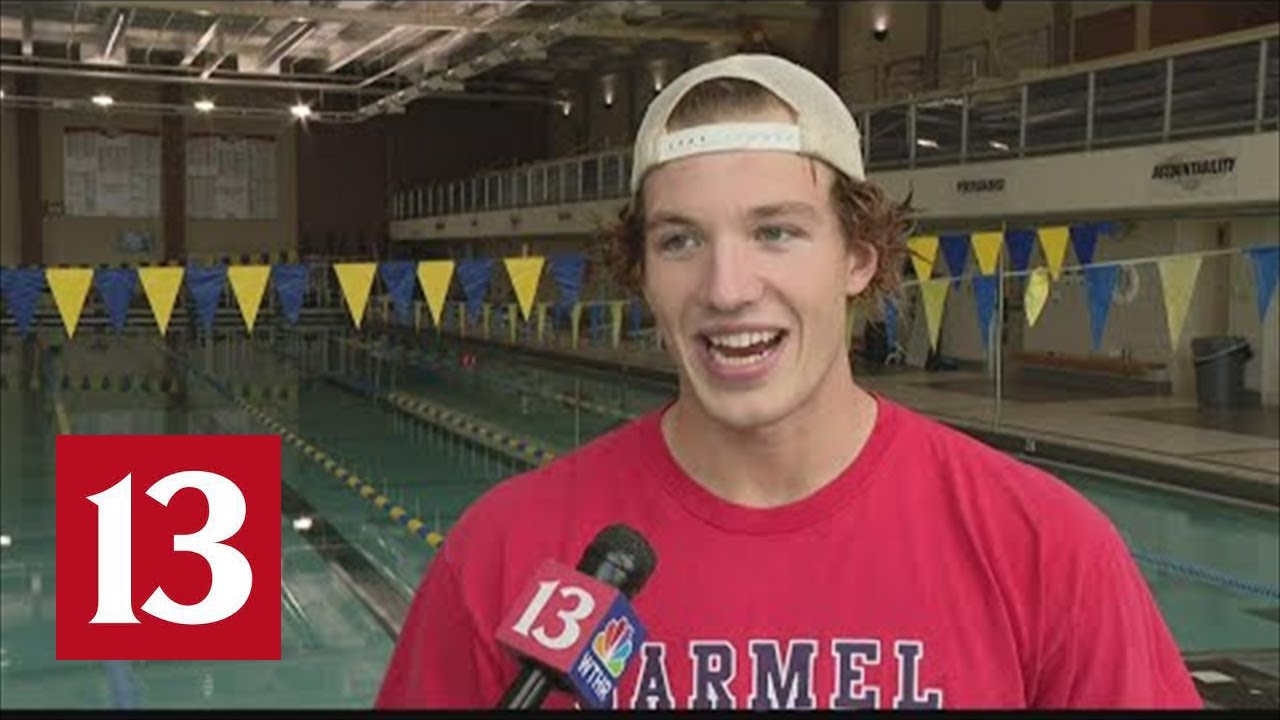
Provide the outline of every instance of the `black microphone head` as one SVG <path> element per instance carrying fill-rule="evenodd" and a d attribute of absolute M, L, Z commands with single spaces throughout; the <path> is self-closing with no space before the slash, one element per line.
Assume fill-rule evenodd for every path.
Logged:
<path fill-rule="evenodd" d="M 601 531 L 586 549 L 578 565 L 577 570 L 618 588 L 629 598 L 633 598 L 656 568 L 656 555 L 646 539 L 637 531 L 623 524 L 614 524 Z"/>

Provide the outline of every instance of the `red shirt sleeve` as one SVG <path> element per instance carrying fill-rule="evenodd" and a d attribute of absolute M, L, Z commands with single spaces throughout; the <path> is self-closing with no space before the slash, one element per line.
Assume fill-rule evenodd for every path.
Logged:
<path fill-rule="evenodd" d="M 1046 594 L 1040 670 L 1031 703 L 1032 707 L 1087 709 L 1110 708 L 1203 708 L 1203 704 L 1173 637 L 1161 615 L 1146 582 L 1119 534 L 1108 523 L 1099 542 L 1093 542 L 1094 550 L 1075 554 L 1060 592 Z"/>
<path fill-rule="evenodd" d="M 441 552 L 432 561 L 416 593 L 384 678 L 375 706 L 381 709 L 493 708 L 500 698 L 499 663 L 494 643 L 485 639 L 477 630 L 475 619 L 465 602 L 455 570 Z"/>

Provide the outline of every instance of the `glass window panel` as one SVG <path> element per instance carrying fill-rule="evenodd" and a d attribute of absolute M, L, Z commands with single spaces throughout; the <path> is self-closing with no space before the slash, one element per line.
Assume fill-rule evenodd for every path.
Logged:
<path fill-rule="evenodd" d="M 963 120 L 964 98 L 959 96 L 938 99 L 916 105 L 916 165 L 944 164 L 957 161 L 960 156 L 961 133 Z"/>
<path fill-rule="evenodd" d="M 515 185 L 513 206 L 518 207 L 522 207 L 527 205 L 528 181 L 527 183 L 528 172 L 525 168 L 513 172 Z"/>
<path fill-rule="evenodd" d="M 967 153 L 969 158 L 1005 157 L 1018 151 L 1019 131 L 1020 92 L 1017 87 L 1007 89 L 974 94 L 970 98 Z"/>
<path fill-rule="evenodd" d="M 1280 41 L 1276 38 L 1271 38 L 1267 43 L 1266 77 L 1264 95 L 1264 126 L 1276 127 L 1280 114 Z"/>
<path fill-rule="evenodd" d="M 1164 60 L 1150 62 L 1098 71 L 1095 76 L 1094 122 L 1093 135 L 1095 145 L 1117 144 L 1121 142 L 1156 138 L 1162 135 L 1166 69 Z"/>
<path fill-rule="evenodd" d="M 586 200 L 595 199 L 599 193 L 599 160 L 595 158 L 590 158 L 582 162 L 582 199 Z"/>
<path fill-rule="evenodd" d="M 907 137 L 908 129 L 908 110 L 906 105 L 882 109 L 871 113 L 869 137 L 868 167 L 891 167 L 905 165 L 909 159 L 909 153 Z"/>
<path fill-rule="evenodd" d="M 621 163 L 618 155 L 614 154 L 603 157 L 603 174 L 602 197 L 607 198 L 617 197 L 620 193 L 619 188 L 619 174 Z"/>
<path fill-rule="evenodd" d="M 516 173 L 510 171 L 502 174 L 502 208 L 508 208 L 516 206 L 515 197 L 515 179 Z"/>
<path fill-rule="evenodd" d="M 580 165 L 579 161 L 568 161 L 563 167 L 562 176 L 563 184 L 562 199 L 567 202 L 577 201 L 579 197 L 578 181 Z"/>
<path fill-rule="evenodd" d="M 531 180 L 532 204 L 537 205 L 541 204 L 545 202 L 545 166 L 540 166 L 531 169 Z"/>
<path fill-rule="evenodd" d="M 1251 43 L 1207 51 L 1174 59 L 1174 67 L 1171 128 L 1172 135 L 1200 134 L 1206 129 L 1224 130 L 1228 128 L 1253 127 L 1256 109 L 1258 49 L 1256 44 Z"/>
<path fill-rule="evenodd" d="M 495 175 L 489 175 L 485 180 L 487 193 L 485 201 L 486 209 L 496 209 L 498 206 L 499 186 L 498 177 Z"/>
<path fill-rule="evenodd" d="M 561 172 L 559 165 L 552 165 L 547 168 L 547 203 L 558 203 L 562 197 Z"/>
<path fill-rule="evenodd" d="M 1051 152 L 1082 147 L 1085 141 L 1088 80 L 1087 75 L 1078 75 L 1029 84 L 1028 92 L 1026 139 L 1028 152 Z"/>

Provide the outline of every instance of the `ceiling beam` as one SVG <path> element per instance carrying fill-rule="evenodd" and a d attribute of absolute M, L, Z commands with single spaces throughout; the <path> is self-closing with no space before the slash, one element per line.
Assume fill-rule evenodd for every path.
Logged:
<path fill-rule="evenodd" d="M 235 53 L 254 32 L 265 23 L 265 18 L 260 18 L 241 35 L 237 42 L 228 47 L 224 47 L 222 52 L 207 66 L 202 71 L 200 77 L 203 79 L 207 79 L 217 70 L 219 66 Z"/>
<path fill-rule="evenodd" d="M 183 57 L 180 63 L 183 66 L 190 66 L 197 56 L 205 50 L 216 35 L 219 29 L 221 19 L 215 18 L 190 48 Z"/>
<path fill-rule="evenodd" d="M 133 70 L 118 70 L 111 66 L 100 65 L 84 69 L 30 64 L 26 63 L 14 64 L 0 63 L 0 73 L 47 75 L 89 78 L 127 82 L 236 87 L 285 90 L 306 90 L 329 93 L 346 93 L 361 94 L 369 91 L 348 83 L 317 82 L 287 79 L 283 75 L 266 78 L 236 74 L 209 78 L 158 72 L 145 72 Z"/>
<path fill-rule="evenodd" d="M 133 11 L 127 12 L 121 8 L 112 12 L 107 18 L 103 27 L 104 38 L 98 58 L 103 61 L 110 60 L 132 17 Z"/>
<path fill-rule="evenodd" d="M 774 0 L 657 0 L 653 2 L 645 1 L 643 5 L 654 5 L 663 12 L 682 13 L 705 13 L 724 18 L 750 17 L 764 20 L 813 21 L 820 17 L 820 9 L 809 2 L 793 2 Z"/>
<path fill-rule="evenodd" d="M 367 86 L 387 76 L 404 70 L 416 64 L 424 64 L 433 59 L 443 57 L 447 60 L 448 56 L 472 37 L 473 33 L 467 30 L 452 30 L 442 36 L 430 40 L 418 48 L 408 52 L 390 67 L 362 80 L 361 86 Z M 476 29 L 484 29 L 516 13 L 528 3 L 527 1 L 508 3 L 497 7 L 491 6 L 471 16 L 483 15 L 483 23 Z"/>
<path fill-rule="evenodd" d="M 402 9 L 357 10 L 339 7 L 304 6 L 285 3 L 266 3 L 249 0 L 202 0 L 198 2 L 171 0 L 85 0 L 84 5 L 92 7 L 130 8 L 192 13 L 199 11 L 221 16 L 241 16 L 383 26 L 409 26 L 442 29 L 478 30 L 486 22 L 481 18 L 432 10 L 430 4 Z M 618 21 L 580 24 L 570 34 L 587 37 L 646 40 L 664 39 L 699 42 L 736 41 L 741 34 L 733 30 L 642 26 L 628 26 Z M 545 30 L 551 25 L 545 20 L 507 18 L 484 27 L 485 32 L 522 34 Z"/>
<path fill-rule="evenodd" d="M 316 22 L 306 21 L 305 22 L 291 23 L 279 32 L 267 43 L 258 59 L 256 67 L 260 72 L 273 67 L 299 45 L 316 30 L 317 26 Z"/>
<path fill-rule="evenodd" d="M 145 47 L 153 52 L 158 51 L 177 52 L 180 56 L 186 53 L 198 42 L 203 31 L 182 30 L 162 25 L 152 30 L 133 25 L 128 31 L 127 40 L 140 48 Z M 32 24 L 31 36 L 34 43 L 46 43 L 52 45 L 74 45 L 82 41 L 89 42 L 85 32 L 73 33 L 73 23 L 60 20 L 47 20 L 37 17 Z M 225 41 L 226 47 L 234 47 L 236 52 L 247 54 L 260 51 L 265 45 L 267 39 L 260 35 L 256 37 L 231 37 L 227 31 L 228 25 L 224 20 L 205 51 L 221 53 L 224 48 L 218 47 Z M 23 33 L 23 19 L 16 16 L 0 15 L 0 39 L 17 42 L 21 41 Z M 308 44 L 305 49 L 308 56 L 327 60 L 330 55 Z M 98 43 L 91 43 L 85 58 L 97 62 Z M 192 67 L 201 59 L 197 56 L 192 62 Z"/>
<path fill-rule="evenodd" d="M 400 33 L 401 27 L 394 27 L 381 33 L 367 42 L 341 55 L 327 66 L 325 72 L 334 72 L 385 43 Z"/>
<path fill-rule="evenodd" d="M 31 10 L 28 9 L 24 11 L 21 22 L 21 54 L 25 57 L 30 57 L 33 55 L 34 43 L 34 22 Z"/>

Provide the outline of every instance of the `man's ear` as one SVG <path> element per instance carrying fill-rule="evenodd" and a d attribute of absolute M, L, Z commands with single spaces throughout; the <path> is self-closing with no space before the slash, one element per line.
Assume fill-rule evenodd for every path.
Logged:
<path fill-rule="evenodd" d="M 874 278 L 879 266 L 879 252 L 874 246 L 867 243 L 857 243 L 847 254 L 847 277 L 846 292 L 851 297 L 855 297 L 861 294 L 870 284 Z"/>

